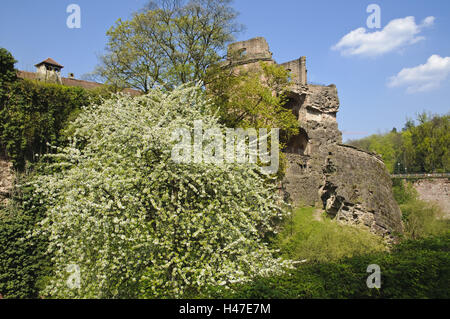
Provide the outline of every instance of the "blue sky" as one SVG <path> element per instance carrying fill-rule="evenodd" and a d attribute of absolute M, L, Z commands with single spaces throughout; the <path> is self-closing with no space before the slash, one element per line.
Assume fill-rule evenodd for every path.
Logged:
<path fill-rule="evenodd" d="M 344 133 L 344 139 L 359 138 L 370 134 L 388 131 L 395 127 L 402 128 L 407 117 L 412 118 L 419 112 L 425 111 L 441 114 L 450 112 L 450 1 L 444 0 L 370 0 L 316 0 L 312 1 L 294 0 L 235 0 L 234 7 L 240 12 L 239 21 L 246 26 L 246 31 L 238 36 L 238 41 L 258 36 L 266 37 L 276 62 L 286 62 L 306 55 L 309 81 L 337 85 L 341 106 L 338 116 L 339 127 Z M 15 67 L 33 72 L 35 63 L 50 57 L 65 66 L 62 74 L 73 72 L 78 77 L 93 70 L 98 61 L 97 56 L 103 53 L 106 42 L 106 32 L 118 18 L 126 19 L 146 4 L 147 0 L 108 1 L 104 0 L 40 0 L 2 0 L 0 15 L 0 46 L 10 50 L 19 62 Z M 69 29 L 66 25 L 66 7 L 73 2 L 81 7 L 81 29 Z M 369 29 L 365 23 L 369 15 L 366 11 L 368 4 L 377 4 L 381 10 L 381 29 Z"/>

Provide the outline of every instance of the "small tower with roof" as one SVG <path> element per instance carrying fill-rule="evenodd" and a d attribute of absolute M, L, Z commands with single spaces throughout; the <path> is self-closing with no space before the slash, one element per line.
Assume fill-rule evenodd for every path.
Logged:
<path fill-rule="evenodd" d="M 54 83 L 62 84 L 61 75 L 61 71 L 64 67 L 52 59 L 51 58 L 47 58 L 47 59 L 35 65 L 37 69 L 37 73 L 38 77 L 39 80 L 47 82 Z"/>

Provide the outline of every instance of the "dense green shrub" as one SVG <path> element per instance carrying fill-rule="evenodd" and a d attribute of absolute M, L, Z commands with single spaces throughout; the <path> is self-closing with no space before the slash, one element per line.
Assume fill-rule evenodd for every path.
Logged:
<path fill-rule="evenodd" d="M 418 194 L 412 183 L 406 182 L 404 180 L 398 179 L 393 179 L 393 194 L 396 201 L 399 205 L 401 205 L 415 200 L 418 199 Z"/>
<path fill-rule="evenodd" d="M 442 209 L 435 204 L 416 199 L 407 202 L 401 205 L 400 206 L 403 216 L 405 238 L 414 239 L 424 238 L 428 236 L 432 236 L 439 235 L 445 232 L 449 229 L 449 224 L 448 220 L 442 219 L 443 213 Z"/>
<path fill-rule="evenodd" d="M 450 236 L 448 222 L 436 219 L 436 207 L 416 199 L 416 193 L 410 185 L 398 186 L 397 198 L 403 199 L 402 208 L 405 214 L 405 228 L 406 238 L 412 238 L 417 240 L 407 240 L 393 247 L 391 252 L 383 251 L 383 245 L 364 230 L 355 229 L 349 226 L 339 225 L 331 221 L 318 222 L 313 219 L 314 208 L 302 208 L 297 211 L 274 242 L 280 248 L 283 256 L 297 260 L 307 259 L 306 263 L 300 263 L 296 269 L 280 276 L 261 277 L 248 284 L 235 285 L 230 290 L 219 287 L 210 287 L 202 297 L 225 298 L 290 299 L 305 298 L 448 298 L 450 294 Z M 365 283 L 369 275 L 366 271 L 370 264 L 380 265 L 382 284 L 381 289 L 369 289 Z"/>
<path fill-rule="evenodd" d="M 0 106 L 0 139 L 15 167 L 20 170 L 24 168 L 26 160 L 35 161 L 36 154 L 43 154 L 49 151 L 47 143 L 55 145 L 59 144 L 60 133 L 71 113 L 76 112 L 81 106 L 89 104 L 90 94 L 85 89 L 74 87 L 67 87 L 60 85 L 43 83 L 26 80 L 19 80 L 10 85 L 4 104 Z"/>
<path fill-rule="evenodd" d="M 36 197 L 45 199 L 46 215 L 36 233 L 49 235 L 49 250 L 55 261 L 54 274 L 43 292 L 48 297 L 104 298 L 177 297 L 185 293 L 195 293 L 207 284 L 228 285 L 249 280 L 256 275 L 280 273 L 290 262 L 275 258 L 272 250 L 261 240 L 264 234 L 273 230 L 273 223 L 282 219 L 286 213 L 275 190 L 261 174 L 256 164 L 204 163 L 178 163 L 172 160 L 171 152 L 177 141 L 172 134 L 181 128 L 192 130 L 194 121 L 202 120 L 204 129 L 220 127 L 199 87 L 183 87 L 168 93 L 153 89 L 148 95 L 135 98 L 119 95 L 100 104 L 87 107 L 71 125 L 72 136 L 69 145 L 48 156 L 55 171 L 37 177 L 33 182 Z M 69 275 L 66 269 L 71 264 L 80 266 L 81 284 L 79 289 L 72 289 L 65 283 Z"/>
<path fill-rule="evenodd" d="M 50 151 L 48 144 L 55 146 L 60 145 L 64 139 L 61 134 L 67 123 L 74 119 L 80 111 L 81 107 L 92 103 L 99 102 L 102 97 L 108 97 L 111 93 L 111 89 L 107 86 L 91 90 L 87 90 L 79 87 L 69 87 L 61 85 L 28 80 L 19 79 L 9 85 L 6 89 L 4 102 L 0 106 L 0 148 L 5 149 L 16 169 L 23 170 L 27 161 L 36 162 L 36 155 L 41 155 Z"/>
<path fill-rule="evenodd" d="M 423 201 L 418 198 L 418 194 L 412 183 L 406 181 L 393 179 L 393 189 L 394 197 L 399 205 L 402 212 L 402 216 L 404 227 L 404 236 L 408 239 L 417 239 L 435 235 L 439 235 L 445 233 L 449 228 L 449 222 L 443 219 L 443 210 L 435 204 Z"/>
<path fill-rule="evenodd" d="M 14 58 L 10 52 L 3 48 L 0 48 L 0 107 L 3 103 L 4 97 L 8 89 L 8 86 L 16 80 L 16 72 L 13 65 L 17 62 Z"/>
<path fill-rule="evenodd" d="M 13 201 L 6 207 L 0 207 L 0 294 L 5 298 L 37 298 L 42 287 L 46 277 L 51 273 L 50 258 L 46 253 L 48 242 L 47 236 L 29 236 L 35 227 L 37 223 L 41 221 L 45 214 L 45 211 L 40 203 L 41 198 L 31 196 L 33 189 L 29 187 L 24 187 L 21 191 L 16 193 Z"/>
<path fill-rule="evenodd" d="M 281 276 L 262 277 L 248 284 L 236 285 L 230 289 L 212 287 L 207 296 L 217 298 L 255 298 L 274 299 L 285 298 L 289 299 L 306 298 L 439 298 L 448 299 L 450 295 L 450 232 L 440 237 L 432 237 L 425 239 L 405 242 L 396 247 L 392 253 L 379 253 L 343 259 L 342 261 L 329 263 L 316 263 L 299 265 L 297 269 Z M 369 275 L 366 268 L 372 264 L 378 264 L 381 269 L 381 289 L 369 289 L 365 283 Z"/>
<path fill-rule="evenodd" d="M 340 224 L 328 218 L 323 218 L 319 221 L 315 220 L 313 215 L 316 208 L 306 207 L 298 209 L 286 222 L 283 229 L 275 240 L 276 246 L 281 249 L 283 257 L 294 260 L 323 261 L 332 261 L 337 260 L 343 257 L 348 257 L 380 251 L 384 251 L 386 248 L 383 242 L 378 236 L 371 234 L 368 230 L 354 226 Z"/>

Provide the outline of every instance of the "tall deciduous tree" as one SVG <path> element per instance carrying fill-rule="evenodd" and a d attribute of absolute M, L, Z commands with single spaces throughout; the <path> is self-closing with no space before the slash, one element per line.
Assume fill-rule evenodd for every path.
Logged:
<path fill-rule="evenodd" d="M 133 87 L 147 92 L 155 86 L 161 86 L 166 89 L 172 89 L 174 86 L 192 81 L 202 80 L 207 69 L 222 58 L 221 54 L 228 43 L 232 41 L 234 34 L 241 30 L 242 26 L 236 23 L 237 12 L 230 6 L 231 0 L 161 0 L 157 2 L 150 2 L 142 12 L 135 13 L 131 19 L 127 21 L 118 20 L 116 24 L 108 32 L 107 54 L 101 58 L 101 63 L 96 72 L 108 82 L 116 85 Z"/>
<path fill-rule="evenodd" d="M 15 67 L 14 69 L 14 64 L 17 62 L 9 51 L 3 48 L 0 48 L 0 103 L 3 103 L 2 100 L 5 93 L 7 89 L 6 87 L 8 83 L 15 81 L 17 77 Z M 0 108 L 4 105 L 0 104 Z"/>
<path fill-rule="evenodd" d="M 0 48 L 0 113 L 1 115 L 5 107 L 5 101 L 6 101 L 5 97 L 9 89 L 9 85 L 17 79 L 16 69 L 15 71 L 14 64 L 17 62 L 9 51 L 4 48 Z M 0 154 L 5 148 L 4 143 L 1 138 L 2 128 L 2 122 L 0 119 Z"/>
<path fill-rule="evenodd" d="M 287 101 L 286 93 L 290 85 L 289 77 L 289 73 L 283 66 L 261 62 L 248 70 L 244 67 L 224 67 L 219 65 L 209 69 L 206 84 L 207 88 L 206 92 L 212 100 L 219 113 L 222 122 L 228 127 L 257 128 L 268 128 L 266 129 L 279 128 L 284 133 L 284 137 L 288 137 L 298 133 L 299 125 L 297 120 L 290 109 L 284 107 Z"/>
<path fill-rule="evenodd" d="M 446 115 L 440 116 L 423 113 L 418 115 L 417 119 L 418 125 L 412 120 L 408 120 L 402 132 L 391 132 L 387 134 L 379 135 L 373 135 L 357 141 L 349 141 L 349 144 L 371 151 L 381 154 L 388 168 L 392 172 L 405 173 L 421 173 L 444 172 L 450 171 L 450 157 L 449 153 L 450 145 L 450 115 Z"/>
<path fill-rule="evenodd" d="M 212 101 L 221 122 L 228 127 L 241 128 L 253 128 L 257 130 L 263 128 L 270 130 L 274 128 L 280 129 L 280 144 L 283 149 L 290 138 L 299 132 L 299 123 L 292 110 L 286 107 L 287 97 L 286 93 L 291 85 L 289 72 L 281 66 L 264 62 L 260 62 L 249 67 L 219 64 L 209 68 L 205 78 L 206 94 Z M 284 156 L 280 151 L 280 168 L 277 175 L 279 179 L 284 176 L 286 162 Z"/>

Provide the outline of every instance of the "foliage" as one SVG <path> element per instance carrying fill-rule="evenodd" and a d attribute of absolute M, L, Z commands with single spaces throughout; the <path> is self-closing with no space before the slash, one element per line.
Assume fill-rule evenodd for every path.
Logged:
<path fill-rule="evenodd" d="M 349 141 L 349 144 L 363 149 L 381 154 L 386 165 L 391 173 L 421 173 L 444 172 L 450 171 L 450 115 L 434 116 L 423 113 L 418 116 L 418 125 L 409 119 L 401 133 L 394 130 L 389 133 L 381 135 L 373 135 L 360 140 Z"/>
<path fill-rule="evenodd" d="M 449 229 L 449 224 L 447 220 L 442 220 L 443 214 L 442 209 L 435 204 L 415 199 L 399 206 L 401 207 L 403 216 L 405 229 L 404 230 L 406 238 L 417 239 L 441 234 Z"/>
<path fill-rule="evenodd" d="M 29 233 L 43 217 L 45 213 L 40 204 L 41 198 L 33 197 L 33 189 L 29 187 L 25 187 L 20 192 L 15 195 L 14 200 L 6 207 L 0 207 L 0 245 L 2 248 L 0 251 L 0 294 L 5 298 L 35 298 L 39 297 L 39 290 L 41 289 L 46 277 L 51 273 L 51 265 L 50 258 L 45 253 L 48 243 L 48 239 L 44 236 L 27 237 Z"/>
<path fill-rule="evenodd" d="M 3 48 L 0 48 L 0 108 L 3 104 L 3 100 L 7 90 L 7 86 L 11 83 L 15 81 L 17 77 L 16 72 L 13 65 L 17 62 L 14 58 L 10 52 Z"/>
<path fill-rule="evenodd" d="M 242 28 L 234 22 L 237 14 L 230 5 L 231 0 L 162 0 L 157 3 L 152 3 L 142 12 L 134 14 L 132 19 L 127 21 L 118 20 L 116 24 L 108 32 L 107 54 L 102 57 L 101 63 L 96 72 L 109 82 L 119 86 L 136 88 L 147 92 L 155 86 L 161 86 L 167 89 L 171 89 L 177 85 L 202 80 L 207 68 L 222 58 L 219 53 L 225 49 L 226 44 L 233 40 L 233 35 Z"/>
<path fill-rule="evenodd" d="M 27 80 L 18 80 L 11 85 L 7 92 L 7 98 L 4 104 L 0 106 L 0 139 L 3 143 L 2 147 L 6 150 L 16 169 L 23 170 L 27 161 L 37 161 L 36 155 L 46 154 L 50 150 L 47 144 L 59 145 L 61 138 L 61 131 L 69 120 L 73 119 L 78 113 L 81 107 L 90 103 L 92 98 L 98 102 L 101 96 L 109 96 L 106 88 L 90 91 L 76 87 L 70 87 Z"/>
<path fill-rule="evenodd" d="M 183 87 L 166 94 L 156 89 L 147 95 L 135 98 L 119 95 L 98 105 L 88 106 L 71 125 L 72 135 L 69 146 L 59 149 L 58 154 L 48 155 L 49 166 L 54 173 L 41 175 L 34 180 L 35 195 L 43 199 L 47 214 L 36 234 L 49 235 L 49 252 L 54 256 L 55 272 L 44 292 L 48 297 L 66 297 L 97 298 L 176 297 L 197 292 L 205 285 L 220 285 L 227 286 L 231 283 L 246 281 L 258 274 L 280 273 L 289 262 L 274 258 L 271 250 L 262 241 L 262 237 L 273 230 L 273 223 L 286 215 L 274 190 L 260 174 L 255 164 L 178 164 L 171 160 L 171 152 L 174 142 L 169 138 L 175 129 L 183 127 L 192 129 L 194 120 L 202 120 L 204 129 L 218 126 L 217 119 L 211 115 L 210 107 L 197 87 Z M 69 274 L 65 268 L 71 264 L 79 265 L 81 272 L 81 288 L 72 290 L 65 284 Z"/>
<path fill-rule="evenodd" d="M 17 62 L 14 58 L 10 52 L 3 48 L 0 48 L 0 111 L 3 107 L 5 102 L 6 96 L 5 96 L 11 84 L 15 82 L 17 78 L 16 72 L 13 65 Z M 0 133 L 0 155 L 4 156 L 3 155 L 4 147 L 2 147 L 2 138 Z"/>
<path fill-rule="evenodd" d="M 283 107 L 287 100 L 285 92 L 290 84 L 289 79 L 289 73 L 284 67 L 263 62 L 260 62 L 258 67 L 246 70 L 242 67 L 230 68 L 224 68 L 217 66 L 210 69 L 206 80 L 208 97 L 212 99 L 214 106 L 217 110 L 222 122 L 229 127 L 256 128 L 254 129 L 265 128 L 270 129 L 274 127 L 284 131 L 290 136 L 297 134 L 299 129 L 297 120 L 291 110 Z"/>
<path fill-rule="evenodd" d="M 413 184 L 399 179 L 393 179 L 393 187 L 392 187 L 394 198 L 399 205 L 405 204 L 414 201 L 418 199 L 418 193 L 416 189 L 414 188 Z M 402 216 L 405 217 L 405 215 Z"/>
<path fill-rule="evenodd" d="M 299 129 L 298 121 L 290 109 L 284 107 L 286 100 L 286 90 L 290 84 L 289 79 L 289 72 L 282 66 L 260 62 L 257 67 L 250 69 L 236 67 L 230 68 L 217 65 L 210 67 L 205 78 L 206 88 L 206 93 L 213 103 L 213 108 L 220 118 L 220 122 L 228 127 L 237 128 L 253 128 L 257 130 L 264 127 L 268 131 L 274 128 L 280 128 L 280 168 L 278 172 L 278 177 L 283 177 L 286 165 L 285 156 L 281 151 L 290 137 L 298 133 Z"/>
<path fill-rule="evenodd" d="M 352 257 L 336 262 L 304 264 L 283 275 L 256 279 L 250 283 L 234 285 L 231 289 L 224 289 L 220 287 L 211 287 L 207 295 L 216 298 L 275 299 L 336 298 L 384 298 L 396 299 L 401 298 L 449 298 L 450 274 L 450 232 L 442 236 L 405 242 L 396 247 L 391 253 L 378 253 Z M 381 289 L 369 289 L 365 283 L 370 274 L 366 271 L 370 264 L 378 264 L 381 269 Z"/>
<path fill-rule="evenodd" d="M 440 235 L 449 230 L 450 223 L 443 219 L 443 210 L 435 204 L 420 200 L 416 191 L 412 183 L 400 180 L 394 180 L 393 185 L 393 189 L 394 197 L 399 205 L 402 212 L 402 216 L 404 227 L 404 236 L 408 239 L 418 239 L 427 237 Z"/>
<path fill-rule="evenodd" d="M 349 257 L 387 250 L 381 239 L 375 235 L 371 234 L 368 230 L 352 226 L 340 224 L 325 217 L 322 221 L 315 220 L 313 216 L 315 208 L 307 207 L 296 210 L 291 219 L 286 220 L 283 231 L 277 237 L 275 241 L 276 247 L 280 248 L 283 257 L 294 260 L 306 260 L 309 262 L 322 261 L 320 262 L 335 261 L 345 257 Z"/>

